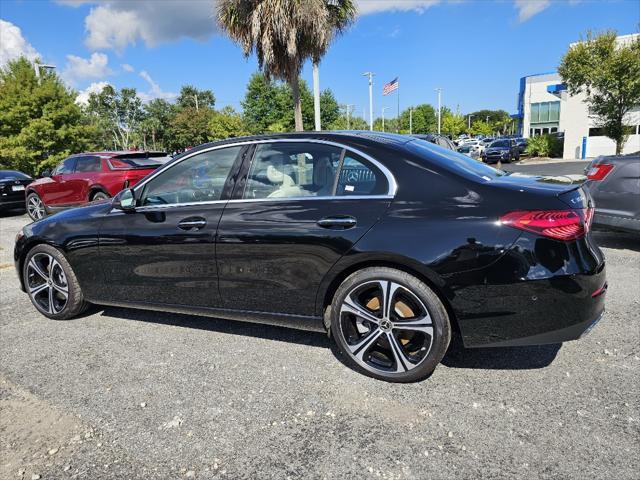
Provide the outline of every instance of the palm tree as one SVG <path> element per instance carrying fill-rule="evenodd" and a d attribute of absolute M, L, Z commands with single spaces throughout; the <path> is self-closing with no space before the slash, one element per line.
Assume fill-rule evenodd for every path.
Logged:
<path fill-rule="evenodd" d="M 286 81 L 290 86 L 293 94 L 295 127 L 298 132 L 303 130 L 299 83 L 299 76 L 304 62 L 310 58 L 319 60 L 326 51 L 336 32 L 341 30 L 327 27 L 335 25 L 343 29 L 349 23 L 338 23 L 336 19 L 341 17 L 343 11 L 353 11 L 352 18 L 355 14 L 354 2 L 339 0 L 218 0 L 218 22 L 222 30 L 241 46 L 246 58 L 255 51 L 260 68 L 268 79 L 275 78 Z M 350 4 L 349 8 L 342 8 L 342 4 Z"/>

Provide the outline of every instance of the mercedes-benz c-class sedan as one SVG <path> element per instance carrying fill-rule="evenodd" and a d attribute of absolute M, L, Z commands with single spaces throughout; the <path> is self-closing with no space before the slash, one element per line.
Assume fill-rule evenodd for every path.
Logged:
<path fill-rule="evenodd" d="M 587 191 L 561 178 L 545 178 L 508 174 L 447 149 L 413 137 L 369 132 L 307 132 L 235 139 L 203 145 L 172 160 L 115 198 L 58 213 L 26 226 L 16 239 L 15 264 L 23 287 L 37 310 L 51 319 L 66 319 L 79 315 L 89 303 L 158 310 L 274 324 L 308 330 L 328 331 L 351 366 L 375 378 L 405 383 L 428 377 L 445 355 L 453 333 L 459 333 L 466 347 L 534 345 L 578 339 L 603 316 L 606 285 L 604 257 L 588 233 L 594 207 Z"/>

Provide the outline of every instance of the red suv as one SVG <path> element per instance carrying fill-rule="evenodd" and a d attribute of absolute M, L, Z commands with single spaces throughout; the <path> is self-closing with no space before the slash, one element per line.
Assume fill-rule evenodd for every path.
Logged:
<path fill-rule="evenodd" d="M 110 198 L 122 190 L 133 186 L 148 174 L 171 159 L 165 153 L 157 152 L 94 152 L 73 155 L 64 160 L 50 173 L 46 172 L 44 177 L 37 180 L 28 185 L 26 193 L 26 205 L 28 214 L 34 221 L 47 215 L 66 208 L 82 205 L 88 202 Z"/>

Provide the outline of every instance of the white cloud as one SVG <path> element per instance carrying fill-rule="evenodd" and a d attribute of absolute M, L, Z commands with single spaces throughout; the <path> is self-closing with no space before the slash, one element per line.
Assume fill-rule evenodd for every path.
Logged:
<path fill-rule="evenodd" d="M 161 43 L 173 41 L 183 38 L 193 38 L 197 40 L 205 40 L 217 31 L 215 16 L 215 0 L 139 0 L 135 1 L 125 0 L 59 0 L 63 5 L 77 6 L 83 4 L 94 5 L 85 19 L 85 27 L 87 34 L 85 42 L 88 47 L 95 50 L 102 49 L 114 49 L 121 52 L 128 46 L 142 40 L 147 46 L 154 47 Z"/>
<path fill-rule="evenodd" d="M 101 53 L 93 53 L 89 59 L 87 59 L 73 55 L 67 55 L 67 64 L 62 74 L 63 78 L 68 82 L 72 84 L 77 80 L 103 78 L 113 73 L 108 66 L 108 55 Z"/>
<path fill-rule="evenodd" d="M 102 81 L 98 82 L 91 83 L 91 85 L 84 90 L 79 92 L 76 98 L 75 102 L 80 105 L 87 105 L 89 97 L 91 93 L 97 93 L 101 92 L 103 88 L 110 84 L 106 81 Z"/>
<path fill-rule="evenodd" d="M 41 56 L 35 49 L 23 36 L 20 28 L 10 22 L 6 21 L 0 19 L 0 66 L 4 65 L 9 61 L 23 56 L 32 61 Z"/>
<path fill-rule="evenodd" d="M 551 5 L 551 0 L 515 0 L 515 7 L 518 11 L 518 19 L 520 22 L 524 22 L 547 8 Z"/>
<path fill-rule="evenodd" d="M 160 87 L 151 77 L 147 72 L 143 70 L 139 74 L 142 78 L 148 82 L 150 89 L 146 92 L 139 92 L 138 94 L 143 101 L 144 102 L 148 102 L 154 99 L 159 98 L 169 100 L 171 100 L 178 96 L 177 94 L 172 92 L 164 92 Z"/>
<path fill-rule="evenodd" d="M 121 67 L 124 71 L 128 72 L 132 72 L 134 71 L 134 67 L 129 64 L 123 63 L 122 65 L 121 63 Z"/>
<path fill-rule="evenodd" d="M 441 0 L 358 0 L 358 11 L 360 15 L 364 15 L 386 11 L 412 11 L 422 13 L 429 8 L 441 3 Z"/>

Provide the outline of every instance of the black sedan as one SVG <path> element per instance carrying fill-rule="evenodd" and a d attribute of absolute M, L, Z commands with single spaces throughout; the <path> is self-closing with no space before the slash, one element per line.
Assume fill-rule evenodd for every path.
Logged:
<path fill-rule="evenodd" d="M 20 208 L 25 209 L 25 194 L 26 186 L 34 180 L 31 177 L 21 172 L 13 170 L 0 170 L 0 211 L 16 209 Z"/>
<path fill-rule="evenodd" d="M 289 326 L 305 330 L 328 331 L 352 366 L 369 375 L 386 381 L 407 382 L 426 378 L 443 358 L 454 330 L 460 333 L 466 347 L 531 345 L 576 340 L 597 322 L 603 313 L 606 284 L 604 258 L 589 233 L 593 205 L 590 196 L 578 185 L 545 178 L 510 175 L 435 144 L 405 136 L 364 132 L 317 132 L 242 138 L 204 145 L 181 155 L 115 198 L 56 214 L 26 226 L 16 239 L 15 264 L 23 287 L 37 310 L 52 319 L 77 317 L 90 303 L 177 312 Z"/>
<path fill-rule="evenodd" d="M 615 156 L 606 156 L 595 158 L 585 172 L 588 179 L 586 186 L 594 199 L 596 208 L 594 219 L 595 225 L 633 232 L 640 232 L 640 152 L 635 154 Z"/>
<path fill-rule="evenodd" d="M 520 160 L 520 151 L 515 139 L 504 138 L 493 141 L 482 153 L 482 160 L 487 163 L 499 163 L 497 162 L 509 163 L 514 160 Z"/>

